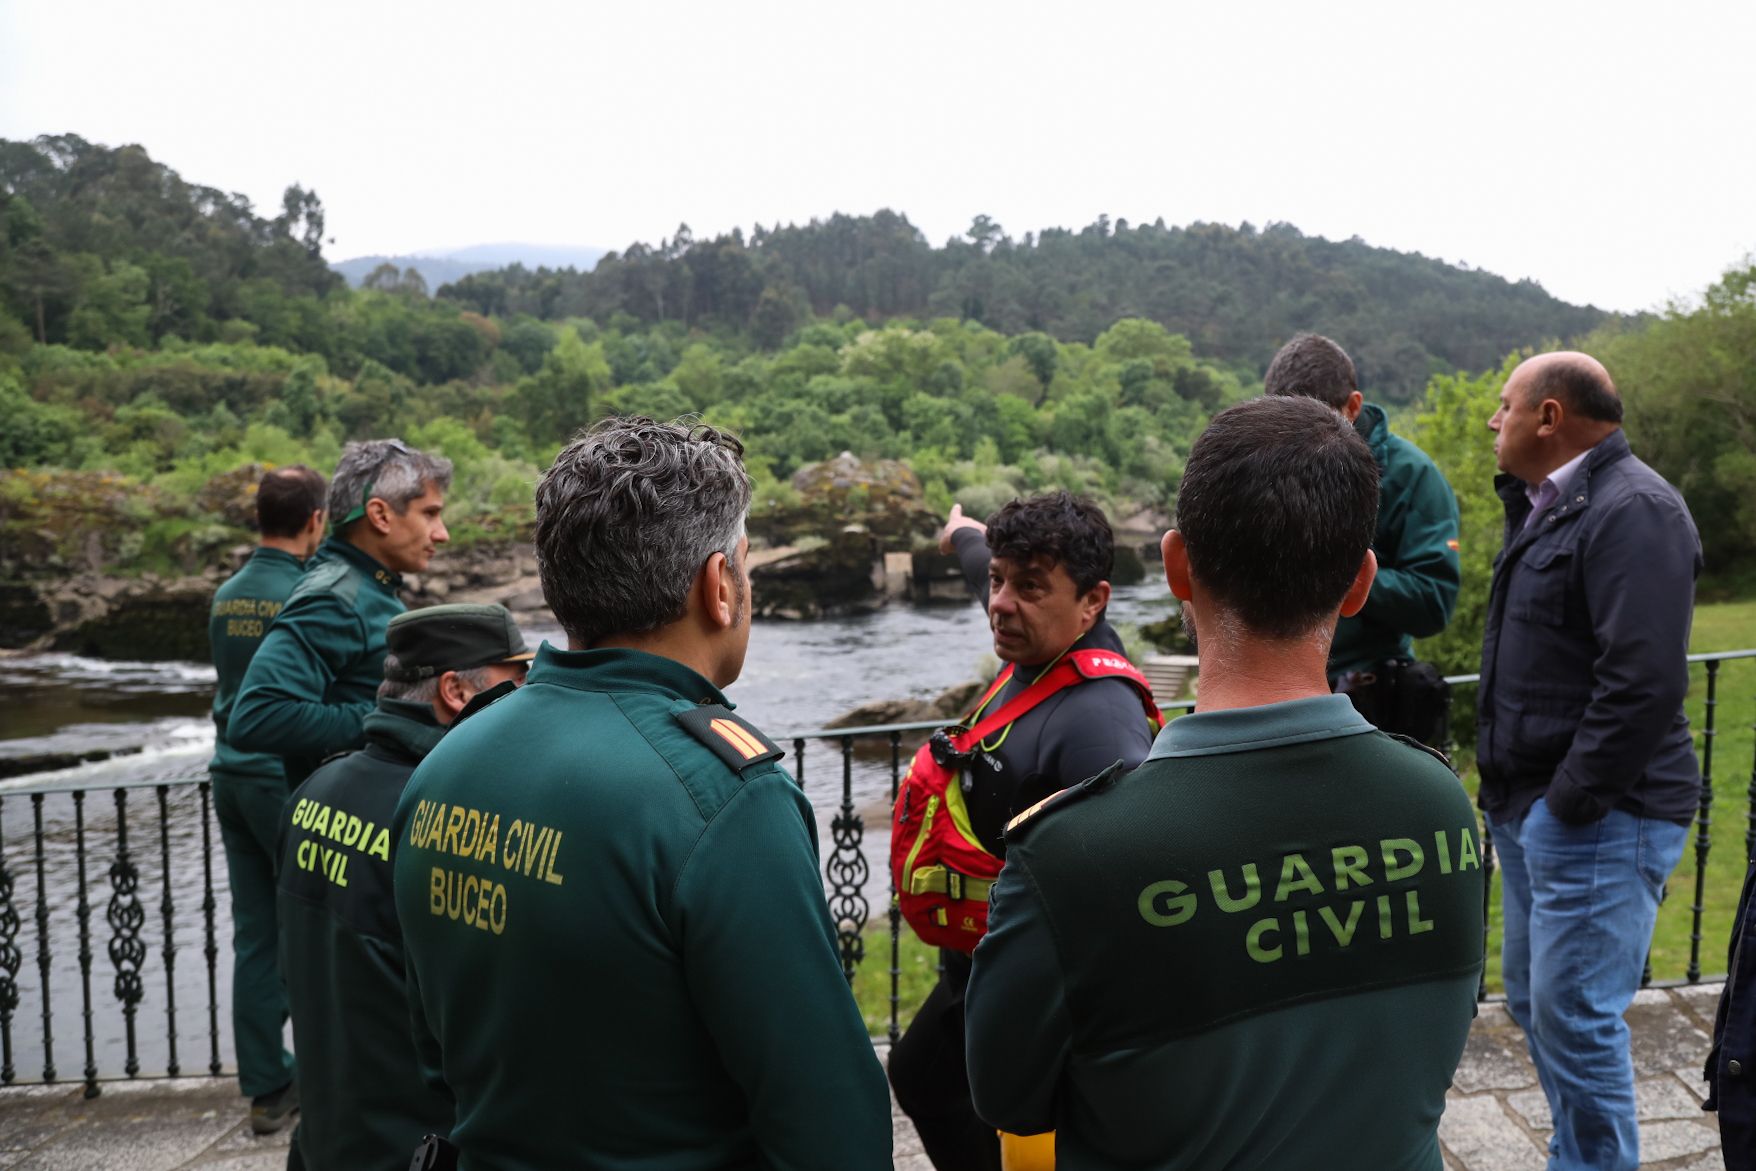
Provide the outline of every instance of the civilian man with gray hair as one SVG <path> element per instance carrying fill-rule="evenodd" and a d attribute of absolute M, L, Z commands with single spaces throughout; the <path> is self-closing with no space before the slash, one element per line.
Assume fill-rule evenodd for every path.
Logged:
<path fill-rule="evenodd" d="M 773 742 L 733 712 L 721 689 L 739 677 L 749 640 L 751 603 L 744 528 L 752 491 L 737 439 L 708 427 L 632 418 L 607 421 L 563 449 L 537 488 L 537 556 L 544 595 L 568 637 L 568 650 L 542 645 L 524 687 L 464 720 L 421 764 L 402 796 L 392 831 L 397 911 L 404 939 L 416 1036 L 458 1103 L 451 1137 L 462 1166 L 524 1171 L 561 1167 L 665 1168 L 669 1171 L 890 1171 L 891 1119 L 885 1079 L 842 973 L 821 884 L 813 813 Z"/>

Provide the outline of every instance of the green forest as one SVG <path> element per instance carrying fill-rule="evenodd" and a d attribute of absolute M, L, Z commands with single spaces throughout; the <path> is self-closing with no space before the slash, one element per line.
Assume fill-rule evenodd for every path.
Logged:
<path fill-rule="evenodd" d="M 1746 259 L 1696 301 L 1653 316 L 1621 317 L 1558 302 L 1539 287 L 1363 244 L 1305 237 L 1294 228 L 1110 223 L 1012 237 L 982 216 L 964 237 L 933 247 L 903 216 L 887 212 L 694 240 L 685 227 L 668 240 L 607 255 L 592 271 L 503 268 L 430 290 L 417 272 L 383 268 L 355 291 L 327 266 L 324 208 L 316 193 L 293 186 L 269 215 L 240 196 L 190 183 L 138 146 L 108 147 L 57 136 L 0 145 L 0 578 L 39 568 L 173 573 L 197 568 L 244 535 L 223 486 L 255 465 L 303 461 L 327 470 L 347 439 L 393 434 L 447 454 L 459 467 L 449 509 L 459 541 L 527 532 L 533 481 L 568 434 L 608 413 L 698 414 L 746 439 L 761 509 L 787 507 L 792 472 L 841 451 L 906 461 L 936 509 L 958 500 L 979 516 L 1016 493 L 1060 485 L 1094 495 L 1118 516 L 1173 503 L 1184 456 L 1214 409 L 1256 393 L 1273 350 L 1299 328 L 1329 333 L 1357 356 L 1367 396 L 1390 406 L 1396 426 L 1434 454 L 1457 490 L 1465 513 L 1466 615 L 1435 649 L 1449 666 L 1468 667 L 1474 647 L 1467 606 L 1499 541 L 1486 417 L 1515 354 L 1570 343 L 1602 357 L 1623 389 L 1634 448 L 1688 494 L 1715 574 L 1732 575 L 1756 560 L 1756 271 Z"/>

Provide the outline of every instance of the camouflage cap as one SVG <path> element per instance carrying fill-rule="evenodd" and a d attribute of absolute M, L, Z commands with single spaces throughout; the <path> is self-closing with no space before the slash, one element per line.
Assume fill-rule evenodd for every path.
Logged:
<path fill-rule="evenodd" d="M 511 613 L 500 605 L 448 604 L 408 611 L 393 618 L 388 625 L 385 678 L 407 683 L 453 671 L 465 670 L 506 662 L 526 662 L 534 657 Z"/>

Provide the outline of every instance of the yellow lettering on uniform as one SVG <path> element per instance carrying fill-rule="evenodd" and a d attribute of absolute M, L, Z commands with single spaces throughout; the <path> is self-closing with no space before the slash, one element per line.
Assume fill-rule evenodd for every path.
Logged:
<path fill-rule="evenodd" d="M 492 932 L 497 935 L 504 934 L 507 911 L 507 897 L 504 884 L 494 883 L 489 905 L 488 918 Z"/>
<path fill-rule="evenodd" d="M 1379 928 L 1380 938 L 1387 940 L 1392 937 L 1392 925 L 1389 895 L 1380 895 L 1376 900 L 1379 917 Z"/>
<path fill-rule="evenodd" d="M 1462 828 L 1460 832 L 1457 869 L 1460 871 L 1480 868 L 1480 863 L 1473 835 L 1468 828 Z"/>
<path fill-rule="evenodd" d="M 1305 956 L 1310 953 L 1310 947 L 1308 927 L 1306 912 L 1300 910 L 1293 913 L 1292 917 L 1294 925 L 1296 955 Z"/>
<path fill-rule="evenodd" d="M 447 916 L 455 920 L 461 916 L 463 891 L 461 882 L 457 881 L 457 876 L 448 872 L 445 906 Z"/>
<path fill-rule="evenodd" d="M 1274 901 L 1284 903 L 1293 892 L 1302 891 L 1313 894 L 1323 894 L 1321 882 L 1300 853 L 1292 853 L 1284 857 Z"/>
<path fill-rule="evenodd" d="M 319 804 L 311 826 L 313 833 L 319 836 L 327 835 L 329 824 L 330 810 L 328 806 Z"/>
<path fill-rule="evenodd" d="M 1155 927 L 1171 927 L 1180 925 L 1193 917 L 1197 907 L 1197 897 L 1187 893 L 1187 885 L 1172 879 L 1154 883 L 1143 889 L 1137 902 L 1139 913 L 1146 922 Z"/>
<path fill-rule="evenodd" d="M 479 810 L 471 808 L 467 811 L 459 840 L 457 852 L 460 856 L 469 857 L 474 855 L 478 839 L 481 831 L 482 815 Z"/>
<path fill-rule="evenodd" d="M 384 861 L 389 861 L 388 856 L 390 840 L 390 835 L 388 829 L 380 828 L 370 847 L 366 852 Z"/>
<path fill-rule="evenodd" d="M 534 865 L 543 858 L 546 854 L 549 839 L 552 834 L 552 830 L 546 826 L 539 829 L 534 846 L 527 845 L 522 860 L 522 873 L 528 877 L 531 873 Z"/>
<path fill-rule="evenodd" d="M 1443 829 L 1434 832 L 1434 838 L 1440 874 L 1447 875 L 1452 872 L 1451 854 L 1447 837 Z"/>
<path fill-rule="evenodd" d="M 1425 933 L 1434 930 L 1435 925 L 1432 921 L 1421 919 L 1417 890 L 1411 890 L 1406 893 L 1406 906 L 1409 930 L 1410 935 Z"/>
<path fill-rule="evenodd" d="M 476 897 L 479 892 L 480 882 L 479 878 L 472 874 L 465 877 L 462 887 L 461 909 L 463 921 L 468 925 L 475 925 L 475 907 Z"/>
<path fill-rule="evenodd" d="M 1235 899 L 1229 894 L 1223 870 L 1217 869 L 1209 872 L 1209 880 L 1216 904 L 1221 910 L 1229 913 L 1250 909 L 1260 901 L 1261 893 L 1259 876 L 1255 863 L 1245 863 L 1241 871 L 1245 886 L 1245 894 Z"/>
<path fill-rule="evenodd" d="M 309 799 L 300 799 L 296 805 L 293 820 L 294 827 L 302 827 L 306 812 L 310 803 Z"/>
<path fill-rule="evenodd" d="M 483 836 L 483 841 L 478 854 L 478 860 L 493 863 L 497 861 L 500 815 L 494 814 L 488 824 Z"/>
<path fill-rule="evenodd" d="M 440 867 L 434 866 L 431 871 L 430 878 L 430 914 L 437 916 L 443 916 L 445 909 L 445 873 Z"/>
<path fill-rule="evenodd" d="M 446 822 L 441 849 L 443 853 L 457 854 L 456 848 L 458 835 L 466 815 L 466 811 L 460 807 L 453 807 Z"/>
<path fill-rule="evenodd" d="M 313 843 L 307 838 L 299 842 L 296 852 L 296 858 L 299 868 L 305 870 L 313 869 L 310 855 Z"/>
<path fill-rule="evenodd" d="M 1341 947 L 1349 946 L 1363 912 L 1364 902 L 1356 899 L 1350 905 L 1348 916 L 1345 923 L 1341 922 L 1329 906 L 1319 907 L 1319 916 L 1328 927 L 1332 935 Z"/>
<path fill-rule="evenodd" d="M 1424 855 L 1419 845 L 1411 839 L 1399 838 L 1381 840 L 1381 855 L 1384 863 L 1386 881 L 1393 882 L 1412 877 L 1420 872 L 1424 864 Z M 1397 860 L 1399 854 L 1409 855 L 1406 862 Z"/>
<path fill-rule="evenodd" d="M 1369 855 L 1365 848 L 1357 845 L 1348 845 L 1332 848 L 1332 863 L 1337 892 L 1347 891 L 1350 879 L 1355 886 L 1371 885 L 1371 879 L 1366 872 Z"/>
<path fill-rule="evenodd" d="M 506 846 L 503 858 L 503 866 L 509 870 L 516 870 L 525 835 L 525 826 L 521 820 L 515 818 L 508 828 L 506 836 Z"/>
<path fill-rule="evenodd" d="M 1257 921 L 1251 926 L 1246 937 L 1246 950 L 1250 957 L 1258 963 L 1269 963 L 1281 959 L 1284 950 L 1282 946 L 1264 947 L 1261 938 L 1270 931 L 1280 934 L 1279 924 L 1273 917 Z"/>
<path fill-rule="evenodd" d="M 338 810 L 333 822 L 331 839 L 343 845 L 351 845 L 357 838 L 361 823 L 357 816 Z"/>
<path fill-rule="evenodd" d="M 556 885 L 564 885 L 564 876 L 554 868 L 563 835 L 563 831 L 555 830 L 545 869 L 544 880 L 549 883 Z"/>
<path fill-rule="evenodd" d="M 408 838 L 408 842 L 411 847 L 418 846 L 422 838 L 422 833 L 428 808 L 428 802 L 423 799 L 417 801 L 417 805 L 410 822 Z"/>

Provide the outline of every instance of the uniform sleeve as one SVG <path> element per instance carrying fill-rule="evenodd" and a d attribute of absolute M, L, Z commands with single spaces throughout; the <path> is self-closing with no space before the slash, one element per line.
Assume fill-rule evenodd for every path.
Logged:
<path fill-rule="evenodd" d="M 407 963 L 405 954 L 404 963 L 405 985 L 410 1017 L 410 1035 L 415 1054 L 417 1067 L 423 1082 L 428 1088 L 454 1101 L 454 1096 L 444 1077 L 443 1052 L 426 1016 L 418 982 L 413 966 Z"/>
<path fill-rule="evenodd" d="M 1119 760 L 1128 770 L 1137 767 L 1150 752 L 1154 734 L 1137 693 L 1120 679 L 1095 680 L 1066 690 L 1060 706 L 1048 717 L 1045 734 L 1053 738 L 1047 745 L 1045 777 L 1051 793 L 1101 773 Z"/>
<path fill-rule="evenodd" d="M 985 533 L 974 529 L 964 528 L 952 533 L 953 547 L 968 587 L 986 611 L 989 597 L 989 571 L 992 558 Z"/>
<path fill-rule="evenodd" d="M 1460 559 L 1455 544 L 1461 532 L 1456 498 L 1436 466 L 1424 461 L 1405 489 L 1403 513 L 1393 548 L 1377 548 L 1380 566 L 1361 616 L 1383 626 L 1419 639 L 1442 633 L 1455 609 L 1460 586 Z"/>
<path fill-rule="evenodd" d="M 327 704 L 324 697 L 333 681 L 348 668 L 364 641 L 360 617 L 328 594 L 312 594 L 290 605 L 271 626 L 250 664 L 228 725 L 228 739 L 234 747 L 252 751 L 316 758 L 357 746 L 362 741 L 364 717 L 373 709 L 370 702 Z"/>
<path fill-rule="evenodd" d="M 1013 1134 L 1036 1134 L 1056 1128 L 1062 1075 L 1070 1050 L 1072 1033 L 1060 962 L 1051 929 L 1027 865 L 1013 852 L 993 891 L 988 931 L 974 952 L 973 969 L 966 993 L 966 1057 L 975 1111 L 988 1124 Z"/>
<path fill-rule="evenodd" d="M 1637 783 L 1660 742 L 1673 725 L 1688 688 L 1687 648 L 1692 620 L 1695 579 L 1700 567 L 1700 546 L 1693 523 L 1679 501 L 1647 493 L 1621 501 L 1582 543 L 1583 587 L 1598 653 L 1593 665 L 1594 689 L 1568 752 L 1558 768 L 1545 798 L 1552 813 L 1563 821 L 1578 824 L 1600 819 Z"/>
<path fill-rule="evenodd" d="M 729 1072 L 745 1094 L 763 1166 L 778 1171 L 819 1171 L 827 1166 L 852 1171 L 890 1171 L 893 1126 L 886 1080 L 840 967 L 809 826 L 810 808 L 796 785 L 778 767 L 751 777 L 712 821 L 677 882 L 674 916 L 691 995 Z M 763 962 L 751 963 L 753 945 L 759 949 Z"/>

